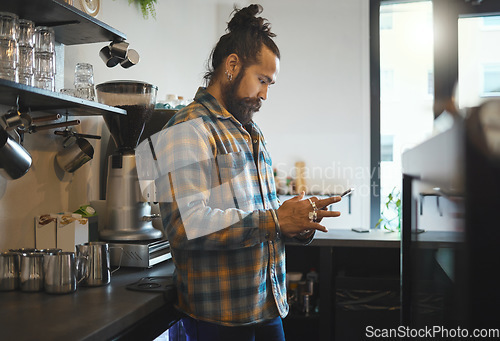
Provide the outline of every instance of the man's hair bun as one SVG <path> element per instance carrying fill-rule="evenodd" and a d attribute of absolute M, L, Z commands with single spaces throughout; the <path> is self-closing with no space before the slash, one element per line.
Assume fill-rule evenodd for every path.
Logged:
<path fill-rule="evenodd" d="M 271 26 L 267 19 L 256 16 L 263 11 L 262 5 L 253 4 L 241 9 L 234 7 L 233 17 L 228 24 L 227 29 L 227 33 L 220 37 L 219 41 L 212 51 L 208 64 L 208 70 L 204 76 L 207 84 L 211 84 L 213 78 L 216 74 L 217 69 L 223 75 L 222 69 L 225 58 L 233 53 L 237 54 L 241 61 L 243 67 L 247 67 L 258 62 L 261 49 L 264 45 L 273 52 L 280 59 L 280 52 L 273 39 L 276 35 L 271 30 Z"/>
<path fill-rule="evenodd" d="M 233 32 L 241 30 L 247 30 L 255 32 L 261 32 L 266 34 L 271 37 L 275 36 L 270 29 L 270 25 L 264 18 L 260 17 L 256 17 L 256 15 L 260 14 L 263 10 L 262 6 L 257 4 L 253 4 L 245 8 L 239 10 L 235 8 L 234 15 L 232 19 L 228 24 L 227 28 L 229 32 Z"/>

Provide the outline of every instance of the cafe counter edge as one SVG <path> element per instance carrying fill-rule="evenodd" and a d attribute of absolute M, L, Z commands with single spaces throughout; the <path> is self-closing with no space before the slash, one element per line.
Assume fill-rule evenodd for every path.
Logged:
<path fill-rule="evenodd" d="M 79 286 L 74 293 L 57 295 L 44 292 L 0 291 L 0 328 L 3 340 L 13 340 L 113 340 L 154 339 L 179 319 L 180 315 L 173 306 L 171 293 L 162 286 L 148 291 L 131 290 L 127 287 L 147 277 L 170 277 L 174 271 L 174 265 L 171 259 L 149 268 L 119 268 L 111 277 L 110 283 L 104 286 L 90 287 Z"/>

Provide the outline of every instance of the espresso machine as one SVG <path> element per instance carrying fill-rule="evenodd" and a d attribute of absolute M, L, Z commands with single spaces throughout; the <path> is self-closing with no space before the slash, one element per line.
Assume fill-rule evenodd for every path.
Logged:
<path fill-rule="evenodd" d="M 118 266 L 148 267 L 170 258 L 169 245 L 168 241 L 164 239 L 161 231 L 153 227 L 152 220 L 159 218 L 159 214 L 152 214 L 150 202 L 141 191 L 136 165 L 135 150 L 143 132 L 146 123 L 152 116 L 156 101 L 157 87 L 148 83 L 133 81 L 112 81 L 96 85 L 97 98 L 99 102 L 108 105 L 121 108 L 127 111 L 127 115 L 105 115 L 104 120 L 116 145 L 116 149 L 108 158 L 108 166 L 106 192 L 106 204 L 104 226 L 99 226 L 99 239 L 109 242 L 111 264 Z"/>

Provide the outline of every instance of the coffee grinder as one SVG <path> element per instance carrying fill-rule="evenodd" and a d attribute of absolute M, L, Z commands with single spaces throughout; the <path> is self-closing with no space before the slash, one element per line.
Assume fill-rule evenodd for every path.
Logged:
<path fill-rule="evenodd" d="M 152 220 L 160 216 L 151 214 L 151 205 L 141 192 L 136 166 L 135 151 L 145 125 L 152 115 L 156 100 L 157 87 L 148 83 L 133 81 L 112 81 L 97 85 L 96 90 L 98 102 L 127 110 L 127 115 L 105 115 L 104 120 L 117 147 L 116 151 L 108 157 L 108 167 L 106 191 L 106 211 L 105 226 L 99 227 L 99 238 L 104 241 L 109 241 L 111 251 L 115 245 L 115 252 L 111 252 L 111 261 L 112 265 L 148 267 L 168 257 L 161 251 L 168 248 L 168 241 L 161 240 L 163 233 L 153 227 Z M 155 260 L 151 259 L 153 253 L 161 258 Z"/>

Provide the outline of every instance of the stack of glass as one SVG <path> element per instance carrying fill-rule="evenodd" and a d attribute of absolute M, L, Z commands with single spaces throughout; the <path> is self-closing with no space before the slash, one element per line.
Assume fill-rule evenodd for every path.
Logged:
<path fill-rule="evenodd" d="M 88 63 L 77 63 L 75 69 L 75 76 L 74 80 L 75 92 L 75 96 L 81 98 L 86 99 L 92 101 L 95 99 L 95 90 L 93 76 L 93 66 Z"/>
<path fill-rule="evenodd" d="M 17 41 L 18 45 L 19 60 L 18 65 L 18 78 L 19 83 L 28 85 L 32 86 L 34 82 L 34 22 L 24 19 L 19 19 L 19 32 Z"/>
<path fill-rule="evenodd" d="M 6 79 L 12 81 L 17 82 L 18 78 L 17 68 L 18 54 L 17 44 L 18 24 L 19 20 L 18 16 L 12 13 L 4 12 L 0 12 L 0 78 Z"/>
<path fill-rule="evenodd" d="M 40 88 L 55 91 L 55 38 L 54 31 L 52 28 L 44 26 L 37 26 L 35 29 L 35 35 L 34 58 L 35 62 L 34 75 L 34 85 Z"/>

